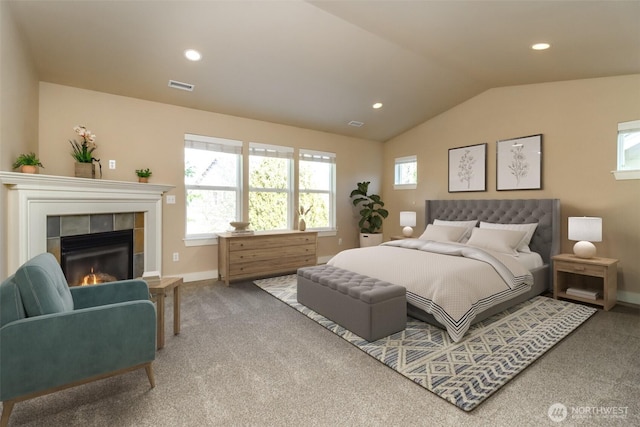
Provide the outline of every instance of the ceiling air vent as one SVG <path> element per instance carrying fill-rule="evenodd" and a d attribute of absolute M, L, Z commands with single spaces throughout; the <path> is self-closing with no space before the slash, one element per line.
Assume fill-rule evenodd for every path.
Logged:
<path fill-rule="evenodd" d="M 361 127 L 365 124 L 362 122 L 353 120 L 348 123 L 349 126 L 357 127 Z"/>
<path fill-rule="evenodd" d="M 180 82 L 173 80 L 169 80 L 169 82 L 168 86 L 172 88 L 188 91 L 193 91 L 194 87 L 194 85 L 192 84 Z"/>

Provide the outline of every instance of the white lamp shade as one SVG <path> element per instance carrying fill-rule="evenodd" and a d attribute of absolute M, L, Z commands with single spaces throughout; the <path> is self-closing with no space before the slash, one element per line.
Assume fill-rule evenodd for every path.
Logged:
<path fill-rule="evenodd" d="M 602 242 L 602 218 L 596 217 L 568 217 L 568 239 L 574 241 Z"/>
<path fill-rule="evenodd" d="M 416 212 L 407 211 L 403 211 L 401 212 L 400 213 L 400 225 L 404 227 L 407 226 L 412 227 L 416 226 Z"/>

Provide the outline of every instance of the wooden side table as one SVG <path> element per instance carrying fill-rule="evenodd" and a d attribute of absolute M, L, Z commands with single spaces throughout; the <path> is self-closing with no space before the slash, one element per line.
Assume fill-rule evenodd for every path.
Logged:
<path fill-rule="evenodd" d="M 165 343 L 165 336 L 164 332 L 165 324 L 164 320 L 165 316 L 165 298 L 172 289 L 173 291 L 173 304 L 174 308 L 173 319 L 173 325 L 174 335 L 180 334 L 180 288 L 183 283 L 182 277 L 165 277 L 157 281 L 152 281 L 148 282 L 149 289 L 151 296 L 157 302 L 157 349 L 163 348 Z"/>
<path fill-rule="evenodd" d="M 417 238 L 414 236 L 409 237 L 402 235 L 392 235 L 391 237 L 390 235 L 390 240 L 399 240 L 411 238 Z"/>
<path fill-rule="evenodd" d="M 554 283 L 554 299 L 562 298 L 601 306 L 607 311 L 615 306 L 617 299 L 617 266 L 618 260 L 614 259 L 597 257 L 586 259 L 577 257 L 571 254 L 561 254 L 552 257 L 553 261 Z M 591 282 L 598 282 L 595 289 L 589 286 L 589 290 L 597 290 L 599 294 L 596 300 L 591 299 L 574 295 L 567 294 L 566 290 L 570 287 L 581 288 L 587 287 L 585 284 L 589 277 L 594 278 Z"/>

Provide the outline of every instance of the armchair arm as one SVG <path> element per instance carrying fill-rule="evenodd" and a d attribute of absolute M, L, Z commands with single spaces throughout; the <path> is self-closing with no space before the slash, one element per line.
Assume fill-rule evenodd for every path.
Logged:
<path fill-rule="evenodd" d="M 143 300 L 149 300 L 149 290 L 146 282 L 139 279 L 126 280 L 110 282 L 87 286 L 78 286 L 70 287 L 71 294 L 74 302 L 74 308 L 79 309 L 117 303 L 126 301 Z"/>
<path fill-rule="evenodd" d="M 155 360 L 156 344 L 156 317 L 154 304 L 148 300 L 126 302 L 110 305 L 26 318 L 8 324 L 0 328 L 0 361 L 0 397 L 2 401 L 81 380 L 90 377 L 149 362 Z"/>

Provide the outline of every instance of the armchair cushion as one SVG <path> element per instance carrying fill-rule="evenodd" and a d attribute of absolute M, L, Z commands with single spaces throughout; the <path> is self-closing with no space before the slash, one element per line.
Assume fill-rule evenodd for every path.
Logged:
<path fill-rule="evenodd" d="M 16 271 L 14 279 L 18 287 L 27 316 L 37 316 L 47 314 L 72 311 L 74 307 L 72 297 L 65 277 L 60 266 L 54 256 L 49 253 L 43 253 L 26 262 Z"/>
<path fill-rule="evenodd" d="M 74 309 L 79 309 L 136 300 L 149 300 L 150 296 L 148 286 L 146 282 L 140 279 L 135 279 L 131 280 L 126 280 L 110 282 L 88 286 L 76 286 L 69 288 L 73 299 Z"/>
<path fill-rule="evenodd" d="M 14 280 L 14 276 L 11 276 L 0 285 L 0 327 L 13 321 L 25 318 L 26 315 L 17 285 Z"/>

